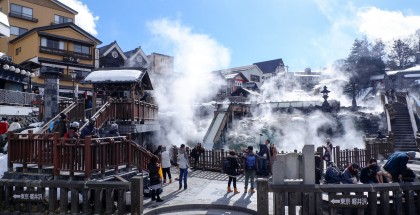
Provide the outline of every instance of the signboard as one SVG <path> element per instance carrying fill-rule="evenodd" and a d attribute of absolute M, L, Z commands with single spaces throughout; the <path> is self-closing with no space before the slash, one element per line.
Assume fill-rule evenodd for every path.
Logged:
<path fill-rule="evenodd" d="M 329 198 L 330 203 L 329 204 L 330 207 L 349 207 L 354 208 L 363 207 L 367 207 L 368 203 L 368 199 L 367 196 L 363 195 L 330 195 Z"/>
<path fill-rule="evenodd" d="M 63 59 L 64 62 L 66 62 L 79 63 L 80 59 L 75 57 L 69 56 L 64 56 Z"/>
<path fill-rule="evenodd" d="M 25 202 L 43 202 L 44 198 L 44 192 L 42 191 L 14 191 L 13 196 L 14 201 Z"/>

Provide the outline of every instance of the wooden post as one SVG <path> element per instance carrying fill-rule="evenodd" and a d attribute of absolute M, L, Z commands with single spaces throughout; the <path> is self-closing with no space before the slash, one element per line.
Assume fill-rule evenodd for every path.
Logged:
<path fill-rule="evenodd" d="M 268 215 L 269 213 L 269 206 L 268 201 L 269 203 L 268 194 L 268 180 L 263 178 L 258 178 L 257 181 L 257 211 L 259 215 Z"/>
<path fill-rule="evenodd" d="M 223 171 L 223 164 L 225 157 L 225 153 L 223 147 L 220 152 L 221 156 L 221 169 L 220 167 L 221 171 L 222 173 Z"/>
<path fill-rule="evenodd" d="M 131 214 L 134 215 L 139 215 L 143 214 L 143 176 L 136 176 L 131 179 Z"/>
<path fill-rule="evenodd" d="M 377 213 L 377 192 L 369 192 L 368 195 L 368 214 L 372 215 L 376 215 Z"/>
<path fill-rule="evenodd" d="M 60 161 L 59 148 L 58 150 L 59 140 L 59 135 L 60 135 L 57 131 L 55 134 L 54 132 L 53 149 L 53 159 L 54 171 L 53 169 L 54 178 L 57 178 L 59 175 Z"/>
<path fill-rule="evenodd" d="M 90 180 L 91 176 L 92 159 L 91 152 L 91 145 L 92 137 L 90 136 L 86 136 L 85 139 L 85 180 Z"/>
<path fill-rule="evenodd" d="M 124 141 L 127 141 L 127 152 L 128 156 L 127 161 L 127 170 L 130 171 L 131 171 L 132 159 L 132 153 L 131 138 L 132 138 L 131 133 L 128 133 L 127 135 L 127 139 Z"/>

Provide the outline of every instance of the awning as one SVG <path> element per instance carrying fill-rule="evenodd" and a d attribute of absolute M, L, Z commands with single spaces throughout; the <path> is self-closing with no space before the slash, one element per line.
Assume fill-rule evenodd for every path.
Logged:
<path fill-rule="evenodd" d="M 41 65 L 38 60 L 38 57 L 34 57 L 19 64 L 20 65 L 27 68 L 33 69 L 37 69 L 41 67 Z"/>

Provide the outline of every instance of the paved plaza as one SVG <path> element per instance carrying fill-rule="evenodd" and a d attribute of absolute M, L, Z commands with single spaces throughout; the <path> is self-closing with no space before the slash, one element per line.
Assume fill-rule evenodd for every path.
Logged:
<path fill-rule="evenodd" d="M 240 194 L 226 193 L 228 179 L 227 175 L 222 173 L 198 170 L 196 171 L 190 171 L 188 177 L 188 188 L 185 190 L 179 190 L 179 184 L 178 180 L 173 180 L 172 184 L 165 184 L 161 196 L 161 198 L 165 200 L 161 203 L 153 201 L 152 202 L 149 197 L 144 200 L 145 214 L 256 214 L 257 206 L 257 193 L 244 193 L 244 176 L 240 175 L 237 180 L 237 186 Z M 176 167 L 171 169 L 173 179 L 178 179 L 178 171 Z M 270 203 L 272 202 L 272 195 L 270 195 Z M 272 207 L 270 204 L 270 210 L 272 211 Z"/>

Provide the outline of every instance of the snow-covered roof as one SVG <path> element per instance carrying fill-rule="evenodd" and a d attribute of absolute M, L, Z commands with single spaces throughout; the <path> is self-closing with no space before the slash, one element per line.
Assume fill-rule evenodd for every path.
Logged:
<path fill-rule="evenodd" d="M 394 75 L 398 73 L 412 72 L 416 72 L 416 71 L 420 72 L 420 65 L 416 65 L 416 66 L 408 68 L 408 69 L 403 70 L 387 71 L 386 74 L 389 75 Z"/>
<path fill-rule="evenodd" d="M 144 75 L 145 71 L 138 70 L 134 69 L 118 69 L 114 70 L 99 70 L 91 72 L 83 81 L 83 83 L 96 83 L 115 82 L 137 82 L 142 79 L 143 75 Z"/>

